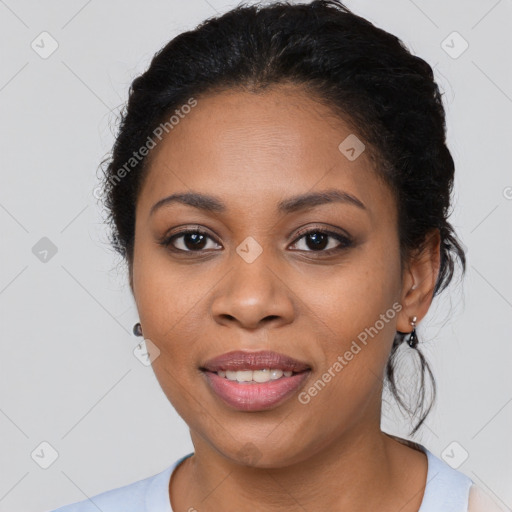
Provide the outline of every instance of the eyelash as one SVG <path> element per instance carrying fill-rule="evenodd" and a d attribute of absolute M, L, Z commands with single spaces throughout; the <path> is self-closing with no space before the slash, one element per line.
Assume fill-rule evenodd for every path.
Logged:
<path fill-rule="evenodd" d="M 316 251 L 312 250 L 301 251 L 303 252 L 314 253 L 318 253 L 326 255 L 330 255 L 348 248 L 353 245 L 353 241 L 348 237 L 338 233 L 318 228 L 310 228 L 299 232 L 295 240 L 292 245 L 296 244 L 303 238 L 311 233 L 327 235 L 327 236 L 335 239 L 341 244 L 337 247 L 326 250 L 320 250 Z M 173 241 L 188 234 L 196 234 L 203 235 L 213 240 L 213 238 L 205 231 L 199 228 L 193 229 L 186 229 L 173 234 L 170 236 L 166 237 L 159 242 L 161 245 L 175 253 L 200 253 L 204 251 L 203 249 L 197 251 L 178 249 L 172 245 Z"/>

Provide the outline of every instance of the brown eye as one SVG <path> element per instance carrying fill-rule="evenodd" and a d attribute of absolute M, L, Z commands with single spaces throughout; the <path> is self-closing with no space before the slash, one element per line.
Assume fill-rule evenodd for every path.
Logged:
<path fill-rule="evenodd" d="M 184 230 L 169 237 L 168 237 L 162 241 L 162 245 L 174 251 L 191 252 L 199 252 L 206 249 L 211 249 L 208 245 L 208 240 L 213 240 L 210 235 L 203 231 L 198 229 L 192 230 Z"/>
<path fill-rule="evenodd" d="M 346 236 L 341 234 L 316 228 L 301 232 L 299 238 L 295 241 L 293 245 L 298 245 L 300 241 L 304 240 L 303 247 L 297 250 L 307 252 L 315 252 L 328 254 L 345 249 L 352 245 L 353 241 Z M 196 228 L 181 231 L 165 238 L 159 243 L 163 246 L 174 252 L 190 253 L 195 252 L 199 253 L 208 250 L 215 249 L 215 245 L 221 247 L 208 233 L 200 229 Z M 209 246 L 209 241 L 214 244 Z"/>
<path fill-rule="evenodd" d="M 347 237 L 338 233 L 319 229 L 313 229 L 300 233 L 300 237 L 293 245 L 297 245 L 300 240 L 304 239 L 304 245 L 306 248 L 298 249 L 308 252 L 320 252 L 329 253 L 344 249 L 352 245 L 352 241 Z"/>

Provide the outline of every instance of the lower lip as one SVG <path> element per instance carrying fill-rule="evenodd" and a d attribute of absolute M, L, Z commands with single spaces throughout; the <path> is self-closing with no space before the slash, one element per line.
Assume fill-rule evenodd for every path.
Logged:
<path fill-rule="evenodd" d="M 310 374 L 310 370 L 262 383 L 248 382 L 240 383 L 221 377 L 214 372 L 204 371 L 211 389 L 226 403 L 238 410 L 247 411 L 258 411 L 272 408 L 280 404 L 288 398 L 294 393 Z"/>

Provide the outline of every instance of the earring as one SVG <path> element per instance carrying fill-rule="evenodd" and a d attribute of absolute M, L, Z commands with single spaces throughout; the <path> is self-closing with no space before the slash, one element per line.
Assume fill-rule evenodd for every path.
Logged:
<path fill-rule="evenodd" d="M 409 336 L 407 340 L 408 345 L 412 348 L 416 348 L 418 343 L 418 339 L 416 333 L 416 322 L 417 318 L 418 317 L 414 316 L 410 323 L 413 327 L 413 329 Z"/>
<path fill-rule="evenodd" d="M 133 328 L 133 334 L 136 336 L 143 336 L 142 331 L 141 325 L 139 322 L 135 324 Z"/>

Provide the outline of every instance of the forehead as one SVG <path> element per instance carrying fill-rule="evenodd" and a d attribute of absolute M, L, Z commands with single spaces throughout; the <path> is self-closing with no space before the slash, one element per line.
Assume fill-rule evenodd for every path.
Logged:
<path fill-rule="evenodd" d="M 389 192 L 375 172 L 367 151 L 363 149 L 361 137 L 342 119 L 334 115 L 328 107 L 314 100 L 298 87 L 280 87 L 261 93 L 233 90 L 197 97 L 197 105 L 181 119 L 152 151 L 145 181 L 139 197 L 140 208 L 148 214 L 154 203 L 167 195 L 192 190 L 223 197 L 226 204 L 235 210 L 250 205 L 255 206 L 316 190 L 338 188 L 359 198 L 366 204 L 373 204 L 377 201 L 390 201 Z"/>

